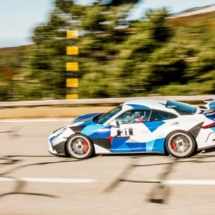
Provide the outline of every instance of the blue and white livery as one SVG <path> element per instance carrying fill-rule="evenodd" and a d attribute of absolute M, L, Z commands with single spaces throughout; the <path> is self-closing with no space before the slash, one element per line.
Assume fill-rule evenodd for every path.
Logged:
<path fill-rule="evenodd" d="M 78 159 L 84 159 L 89 157 L 93 154 L 138 153 L 168 153 L 175 157 L 182 158 L 191 156 L 195 150 L 201 150 L 215 146 L 215 100 L 206 101 L 207 106 L 197 107 L 183 103 L 167 100 L 144 98 L 126 102 L 118 106 L 107 113 L 99 113 L 83 115 L 75 119 L 72 123 L 61 128 L 51 134 L 49 138 L 49 151 L 53 154 L 63 156 L 69 155 Z"/>

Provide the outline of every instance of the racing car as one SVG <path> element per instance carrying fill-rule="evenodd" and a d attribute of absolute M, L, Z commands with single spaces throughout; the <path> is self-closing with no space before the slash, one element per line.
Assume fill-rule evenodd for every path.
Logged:
<path fill-rule="evenodd" d="M 148 153 L 155 153 L 170 154 L 175 157 L 180 158 L 185 158 L 191 156 L 196 150 L 203 150 L 215 146 L 215 100 L 206 101 L 207 105 L 198 107 L 179 102 L 168 100 L 148 98 L 143 98 L 125 102 L 106 113 L 93 113 L 80 116 L 67 125 L 54 131 L 48 138 L 49 152 L 55 155 L 62 156 L 69 156 L 78 159 L 84 159 L 88 158 L 94 154 Z"/>

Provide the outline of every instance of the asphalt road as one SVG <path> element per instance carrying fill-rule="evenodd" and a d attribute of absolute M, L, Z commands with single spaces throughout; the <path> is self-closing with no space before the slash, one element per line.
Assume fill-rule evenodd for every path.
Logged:
<path fill-rule="evenodd" d="M 99 214 L 110 215 L 115 214 L 119 215 L 160 214 L 170 215 L 195 214 L 200 215 L 202 214 L 215 215 L 215 150 L 206 151 L 191 158 L 177 160 L 170 156 L 154 155 L 147 155 L 99 156 L 86 160 L 80 161 L 70 158 L 58 157 L 51 155 L 47 150 L 47 138 L 52 131 L 69 122 L 69 120 L 63 119 L 50 121 L 43 120 L 39 121 L 0 121 L 0 136 L 1 140 L 0 163 L 0 214 L 5 215 L 52 215 L 56 214 L 95 215 Z"/>

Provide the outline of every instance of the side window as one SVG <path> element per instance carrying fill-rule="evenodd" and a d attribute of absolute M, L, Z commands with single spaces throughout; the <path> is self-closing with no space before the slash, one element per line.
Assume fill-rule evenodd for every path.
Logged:
<path fill-rule="evenodd" d="M 150 120 L 151 121 L 159 121 L 166 120 L 170 119 L 177 118 L 177 115 L 171 113 L 155 110 L 153 110 L 152 113 Z"/>
<path fill-rule="evenodd" d="M 143 109 L 133 109 L 128 111 L 127 111 L 122 114 L 115 119 L 119 124 L 123 124 L 138 123 L 147 122 L 149 121 L 150 113 L 151 115 L 151 110 Z"/>

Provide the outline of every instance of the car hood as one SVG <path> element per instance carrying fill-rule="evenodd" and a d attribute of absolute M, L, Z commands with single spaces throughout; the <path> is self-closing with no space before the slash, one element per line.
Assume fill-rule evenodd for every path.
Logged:
<path fill-rule="evenodd" d="M 76 118 L 70 123 L 64 126 L 59 128 L 52 133 L 55 133 L 62 129 L 67 128 L 73 128 L 75 127 L 79 129 L 91 124 L 96 124 L 93 119 L 94 119 L 94 117 L 103 114 L 101 113 L 95 113 L 91 114 L 87 114 L 80 116 Z"/>
<path fill-rule="evenodd" d="M 82 121 L 86 121 L 93 118 L 94 117 L 102 114 L 104 113 L 92 113 L 88 114 L 82 115 L 76 118 L 71 122 L 74 123 L 84 120 Z"/>
<path fill-rule="evenodd" d="M 103 125 L 99 124 L 98 124 L 94 121 L 94 117 L 100 115 L 101 115 L 101 113 L 97 114 L 87 115 L 89 116 L 85 115 L 84 116 L 86 117 L 80 118 L 79 119 L 79 120 L 76 119 L 68 125 L 65 127 L 68 127 L 74 131 L 76 133 L 81 133 L 82 129 L 84 129 L 84 127 L 93 126 L 103 127 Z M 75 121 L 76 120 L 78 121 Z"/>

